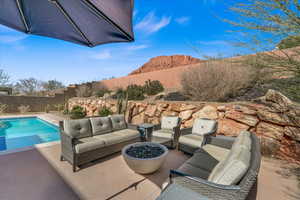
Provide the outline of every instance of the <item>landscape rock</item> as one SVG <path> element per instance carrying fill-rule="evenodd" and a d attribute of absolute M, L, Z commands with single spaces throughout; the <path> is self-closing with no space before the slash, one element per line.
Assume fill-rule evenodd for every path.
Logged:
<path fill-rule="evenodd" d="M 280 113 L 270 112 L 269 109 L 260 109 L 259 111 L 258 109 L 258 114 L 259 118 L 263 121 L 269 122 L 280 125 L 291 125 L 291 126 L 295 125 L 287 116 L 282 113 Z"/>
<path fill-rule="evenodd" d="M 151 117 L 153 117 L 155 115 L 156 109 L 157 108 L 156 105 L 149 105 L 146 110 L 145 113 L 147 115 Z"/>
<path fill-rule="evenodd" d="M 296 127 L 286 126 L 284 129 L 284 134 L 292 138 L 293 140 L 300 141 L 300 127 Z"/>
<path fill-rule="evenodd" d="M 277 91 L 270 89 L 269 89 L 266 94 L 265 96 L 265 100 L 268 101 L 274 102 L 275 103 L 285 108 L 288 107 L 288 106 L 293 104 L 293 102 L 288 98 L 281 93 Z"/>
<path fill-rule="evenodd" d="M 269 137 L 281 141 L 284 134 L 284 128 L 282 126 L 274 125 L 276 124 L 271 124 L 263 122 L 260 122 L 257 127 L 257 134 L 260 135 L 267 137 Z"/>
<path fill-rule="evenodd" d="M 202 108 L 202 109 L 195 113 L 193 115 L 194 118 L 201 118 L 216 119 L 218 118 L 217 108 L 213 106 L 209 105 Z"/>
<path fill-rule="evenodd" d="M 185 121 L 191 118 L 193 113 L 193 111 L 191 110 L 187 110 L 182 112 L 179 114 L 179 116 L 183 121 Z"/>
<path fill-rule="evenodd" d="M 180 108 L 180 111 L 192 110 L 197 108 L 197 106 L 189 104 L 182 104 Z"/>
<path fill-rule="evenodd" d="M 241 122 L 250 126 L 256 126 L 259 121 L 260 120 L 256 117 L 252 115 L 243 114 L 243 113 L 235 111 L 228 111 L 225 113 L 225 117 L 231 119 L 235 120 L 236 121 Z"/>
<path fill-rule="evenodd" d="M 217 133 L 220 134 L 227 136 L 238 136 L 240 132 L 244 130 L 248 130 L 249 128 L 249 126 L 242 124 L 230 119 L 222 119 L 218 121 L 218 129 Z"/>

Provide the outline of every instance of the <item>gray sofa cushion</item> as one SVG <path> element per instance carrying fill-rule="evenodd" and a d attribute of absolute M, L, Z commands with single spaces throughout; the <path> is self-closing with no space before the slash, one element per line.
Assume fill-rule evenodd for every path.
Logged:
<path fill-rule="evenodd" d="M 99 135 L 111 132 L 112 130 L 112 126 L 111 119 L 108 117 L 96 117 L 94 118 L 90 118 L 92 129 L 93 136 L 94 135 Z"/>
<path fill-rule="evenodd" d="M 202 136 L 205 135 L 214 133 L 216 129 L 217 123 L 215 120 L 205 119 L 198 118 L 197 120 L 196 118 L 193 124 L 192 133 L 197 134 Z"/>
<path fill-rule="evenodd" d="M 111 145 L 120 143 L 132 140 L 137 138 L 141 136 L 137 130 L 127 129 L 122 129 L 124 130 L 115 131 L 111 133 L 100 135 L 94 136 L 94 138 L 101 140 L 103 140 L 105 143 L 105 145 Z"/>
<path fill-rule="evenodd" d="M 203 140 L 203 136 L 202 136 L 195 134 L 190 134 L 186 135 L 183 135 L 179 137 L 179 142 L 180 144 L 184 144 L 189 146 L 191 147 L 200 148 L 202 146 Z"/>
<path fill-rule="evenodd" d="M 126 121 L 125 120 L 125 116 L 123 115 L 114 115 L 110 116 L 112 122 L 112 126 L 113 130 L 117 130 L 126 129 L 127 127 Z"/>
<path fill-rule="evenodd" d="M 173 130 L 163 129 L 155 131 L 151 134 L 156 137 L 167 138 L 172 139 L 173 137 Z"/>
<path fill-rule="evenodd" d="M 223 148 L 215 145 L 209 144 L 207 144 L 203 146 L 202 149 L 199 149 L 198 152 L 204 151 L 210 155 L 214 158 L 219 161 L 225 160 L 228 155 L 230 151 L 229 149 Z"/>
<path fill-rule="evenodd" d="M 179 122 L 179 117 L 173 116 L 163 116 L 161 120 L 161 129 L 172 130 L 173 130 L 174 127 L 178 126 Z"/>
<path fill-rule="evenodd" d="M 251 139 L 250 135 L 251 133 L 247 131 L 242 131 L 235 140 L 232 146 L 232 149 L 246 148 L 247 149 L 250 151 L 252 142 Z"/>
<path fill-rule="evenodd" d="M 238 183 L 245 174 L 247 171 L 250 165 L 251 152 L 247 150 L 249 149 L 243 148 L 238 149 L 238 150 L 231 152 L 225 160 L 220 162 L 213 170 L 208 179 L 208 180 L 218 184 L 227 185 L 234 185 Z"/>
<path fill-rule="evenodd" d="M 88 137 L 92 136 L 92 131 L 90 121 L 89 119 L 79 119 L 77 120 L 64 120 L 64 131 L 70 136 L 74 138 L 81 138 Z"/>
<path fill-rule="evenodd" d="M 83 138 L 78 140 L 78 144 L 75 145 L 75 152 L 81 154 L 79 153 L 84 153 L 90 151 L 105 147 L 105 142 L 102 140 L 97 139 L 93 137 L 86 137 L 88 138 Z"/>
<path fill-rule="evenodd" d="M 192 165 L 188 163 L 184 163 L 179 169 L 178 167 L 178 171 L 185 173 L 191 176 L 198 177 L 203 179 L 207 179 L 209 176 L 210 172 L 193 165 Z"/>

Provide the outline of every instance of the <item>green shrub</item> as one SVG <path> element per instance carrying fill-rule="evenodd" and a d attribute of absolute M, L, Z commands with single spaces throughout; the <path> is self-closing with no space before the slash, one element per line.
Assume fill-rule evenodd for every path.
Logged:
<path fill-rule="evenodd" d="M 145 82 L 144 89 L 145 93 L 148 95 L 155 95 L 165 90 L 164 89 L 164 88 L 160 81 L 156 80 L 150 81 L 152 80 L 148 80 Z"/>
<path fill-rule="evenodd" d="M 128 86 L 126 91 L 128 96 L 128 100 L 143 100 L 145 99 L 144 92 L 145 94 L 144 88 L 143 86 L 135 85 L 137 84 L 133 84 Z"/>
<path fill-rule="evenodd" d="M 83 107 L 79 106 L 75 106 L 71 109 L 70 114 L 71 119 L 80 119 L 85 117 L 86 116 L 86 112 Z"/>
<path fill-rule="evenodd" d="M 103 107 L 100 111 L 99 109 L 98 115 L 102 117 L 105 117 L 113 114 L 113 112 L 111 111 L 112 110 L 106 107 Z"/>

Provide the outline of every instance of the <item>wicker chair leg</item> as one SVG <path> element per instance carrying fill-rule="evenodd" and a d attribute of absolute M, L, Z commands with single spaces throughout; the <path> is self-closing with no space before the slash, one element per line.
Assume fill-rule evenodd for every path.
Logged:
<path fill-rule="evenodd" d="M 60 157 L 60 161 L 64 161 L 64 159 L 62 155 Z"/>
<path fill-rule="evenodd" d="M 73 164 L 73 170 L 74 174 L 76 171 L 76 166 L 77 165 Z"/>

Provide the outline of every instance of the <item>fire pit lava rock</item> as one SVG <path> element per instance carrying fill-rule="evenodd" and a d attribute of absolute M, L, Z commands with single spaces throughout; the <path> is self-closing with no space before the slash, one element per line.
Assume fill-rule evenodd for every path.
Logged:
<path fill-rule="evenodd" d="M 158 170 L 162 165 L 168 153 L 168 149 L 164 146 L 158 143 L 148 142 L 140 142 L 132 144 L 131 144 L 124 147 L 122 151 L 122 154 L 125 161 L 130 168 L 137 173 L 142 174 L 149 174 L 154 172 Z"/>

